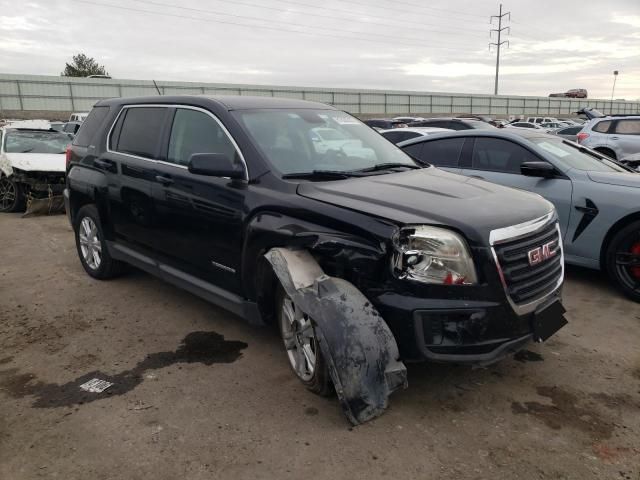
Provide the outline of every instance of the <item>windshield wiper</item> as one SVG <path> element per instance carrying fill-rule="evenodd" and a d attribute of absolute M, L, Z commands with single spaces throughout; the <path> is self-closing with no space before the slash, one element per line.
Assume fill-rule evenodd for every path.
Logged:
<path fill-rule="evenodd" d="M 285 174 L 281 177 L 284 179 L 345 179 L 349 177 L 358 176 L 362 176 L 357 173 L 359 172 L 347 171 L 321 170 L 315 170 L 308 172 L 301 172 Z"/>
<path fill-rule="evenodd" d="M 19 153 L 28 153 L 33 151 L 35 147 L 25 150 L 24 150 Z"/>
<path fill-rule="evenodd" d="M 390 169 L 395 168 L 404 167 L 412 169 L 420 169 L 425 168 L 421 166 L 403 163 L 394 163 L 388 162 L 390 163 L 382 163 L 366 168 L 353 171 L 356 172 L 371 172 Z"/>

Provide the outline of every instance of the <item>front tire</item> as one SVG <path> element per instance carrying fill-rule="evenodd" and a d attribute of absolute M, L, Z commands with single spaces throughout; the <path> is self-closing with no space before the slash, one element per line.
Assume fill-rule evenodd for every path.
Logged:
<path fill-rule="evenodd" d="M 310 316 L 304 313 L 291 299 L 281 286 L 277 293 L 277 318 L 280 331 L 285 347 L 290 366 L 294 373 L 307 389 L 316 394 L 323 396 L 330 396 L 333 391 L 327 364 L 322 354 L 315 332 L 315 323 Z"/>
<path fill-rule="evenodd" d="M 109 253 L 102 228 L 99 214 L 95 205 L 86 205 L 81 207 L 76 215 L 74 227 L 77 251 L 82 265 L 85 270 L 91 277 L 102 280 L 113 278 L 121 274 L 124 269 L 125 264 L 117 260 L 113 259 Z"/>
<path fill-rule="evenodd" d="M 607 249 L 605 261 L 608 274 L 618 285 L 623 292 L 630 298 L 637 302 L 640 302 L 640 221 L 636 221 L 617 232 L 612 239 Z"/>
<path fill-rule="evenodd" d="M 22 186 L 11 178 L 3 174 L 0 177 L 0 212 L 13 212 L 24 211 L 26 204 L 26 200 Z"/>

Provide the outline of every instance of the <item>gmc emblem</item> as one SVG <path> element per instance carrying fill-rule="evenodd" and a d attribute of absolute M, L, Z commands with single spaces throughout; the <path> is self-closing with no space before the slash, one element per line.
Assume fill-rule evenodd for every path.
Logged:
<path fill-rule="evenodd" d="M 528 258 L 530 266 L 534 266 L 555 256 L 558 250 L 553 248 L 557 241 L 552 241 L 543 245 L 528 252 Z"/>

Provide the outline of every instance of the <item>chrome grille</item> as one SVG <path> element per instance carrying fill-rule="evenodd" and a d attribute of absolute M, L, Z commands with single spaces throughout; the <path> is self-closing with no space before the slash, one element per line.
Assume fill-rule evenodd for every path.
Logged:
<path fill-rule="evenodd" d="M 532 224 L 528 232 L 521 232 L 512 238 L 502 238 L 492 245 L 493 252 L 505 290 L 512 305 L 520 313 L 526 313 L 532 310 L 543 300 L 561 285 L 564 275 L 564 262 L 560 232 L 557 222 L 542 221 L 537 224 Z M 548 258 L 543 258 L 533 265 L 530 259 L 531 252 L 541 248 L 546 245 L 549 252 L 554 254 Z"/>

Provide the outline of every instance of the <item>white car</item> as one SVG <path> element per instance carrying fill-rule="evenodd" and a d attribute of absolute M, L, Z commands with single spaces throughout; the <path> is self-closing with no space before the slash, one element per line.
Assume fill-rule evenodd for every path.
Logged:
<path fill-rule="evenodd" d="M 408 127 L 404 128 L 399 128 L 383 130 L 379 131 L 380 134 L 393 143 L 396 144 L 410 139 L 442 132 L 448 132 L 452 129 L 433 127 Z"/>
<path fill-rule="evenodd" d="M 521 122 L 516 122 L 505 125 L 504 128 L 526 129 L 531 130 L 539 130 L 548 134 L 552 129 L 543 128 L 540 124 L 536 123 L 520 121 Z"/>
<path fill-rule="evenodd" d="M 87 118 L 88 114 L 88 112 L 85 112 L 81 113 L 73 113 L 70 115 L 69 122 L 82 122 Z"/>
<path fill-rule="evenodd" d="M 560 121 L 557 118 L 553 117 L 527 117 L 526 122 L 534 123 L 538 124 L 543 123 L 551 123 Z"/>
<path fill-rule="evenodd" d="M 66 158 L 65 154 L 66 148 L 73 140 L 73 135 L 48 128 L 34 128 L 32 124 L 13 123 L 0 129 L 0 212 L 14 212 L 24 210 L 28 198 L 50 198 L 62 194 L 65 184 Z"/>
<path fill-rule="evenodd" d="M 311 138 L 316 153 L 323 155 L 331 151 L 338 151 L 347 156 L 358 157 L 375 160 L 375 152 L 370 148 L 364 147 L 361 141 L 351 136 L 348 130 L 326 127 L 318 127 L 310 130 Z"/>

